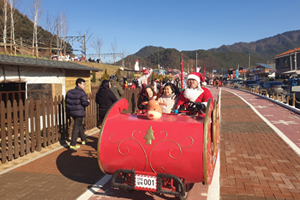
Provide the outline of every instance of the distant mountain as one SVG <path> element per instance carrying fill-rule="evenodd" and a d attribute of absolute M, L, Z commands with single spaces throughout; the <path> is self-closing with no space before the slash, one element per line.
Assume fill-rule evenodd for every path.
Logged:
<path fill-rule="evenodd" d="M 165 49 L 162 47 L 147 46 L 145 47 L 144 47 L 141 49 L 136 53 L 133 55 L 140 57 L 145 58 L 151 55 L 152 54 L 156 53 Z"/>
<path fill-rule="evenodd" d="M 180 69 L 180 54 L 183 53 L 183 63 L 185 70 L 190 69 L 196 65 L 196 52 L 198 53 L 197 60 L 197 67 L 206 67 L 207 70 L 218 69 L 227 69 L 233 67 L 241 66 L 247 68 L 249 61 L 249 55 L 245 53 L 239 52 L 212 52 L 204 50 L 188 51 L 183 51 L 181 52 L 176 49 L 167 48 L 152 54 L 146 58 L 137 56 L 135 56 L 140 54 L 129 55 L 124 59 L 125 67 L 133 69 L 136 60 L 139 60 L 139 66 L 145 66 L 150 67 L 159 65 L 166 69 L 170 68 L 175 69 Z M 265 63 L 266 61 L 263 57 L 251 55 L 251 65 L 255 65 L 257 63 Z M 122 63 L 122 59 L 116 64 L 121 65 Z"/>
<path fill-rule="evenodd" d="M 248 43 L 239 42 L 232 45 L 224 45 L 218 48 L 209 49 L 208 51 L 213 52 L 227 52 L 232 51 L 236 52 L 251 53 L 249 54 L 255 53 L 253 54 L 257 56 L 261 56 L 264 58 L 269 60 L 273 58 L 274 56 L 286 51 L 300 46 L 300 30 L 293 30 L 295 31 L 290 31 L 270 37 Z"/>
<path fill-rule="evenodd" d="M 166 49 L 162 47 L 146 46 L 133 55 L 130 55 L 125 58 L 125 67 L 133 68 L 136 59 L 140 60 L 140 66 L 146 66 L 150 67 L 158 64 L 166 69 L 169 68 L 180 68 L 180 54 L 183 53 L 184 57 L 183 59 L 185 68 L 190 68 L 196 66 L 196 52 L 197 54 L 197 67 L 206 67 L 207 71 L 212 71 L 213 69 L 222 70 L 220 69 L 236 68 L 239 66 L 245 68 L 249 68 L 249 53 L 250 55 L 250 67 L 256 66 L 257 63 L 270 63 L 274 62 L 273 57 L 281 53 L 300 46 L 300 30 L 296 30 L 294 31 L 290 31 L 270 37 L 262 39 L 249 43 L 241 42 L 230 45 L 224 45 L 220 47 L 207 50 L 184 51 L 180 52 L 175 49 Z"/>

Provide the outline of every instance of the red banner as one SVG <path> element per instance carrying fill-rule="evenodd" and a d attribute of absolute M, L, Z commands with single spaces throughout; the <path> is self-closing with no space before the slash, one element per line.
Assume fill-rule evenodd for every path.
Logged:
<path fill-rule="evenodd" d="M 181 64 L 181 89 L 183 90 L 184 89 L 183 76 L 183 55 L 181 52 L 181 62 L 180 60 Z"/>

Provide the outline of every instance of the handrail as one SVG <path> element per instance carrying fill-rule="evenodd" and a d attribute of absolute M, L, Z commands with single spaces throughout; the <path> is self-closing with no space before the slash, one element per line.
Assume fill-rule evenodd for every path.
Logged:
<path fill-rule="evenodd" d="M 244 86 L 240 86 L 242 87 L 237 88 L 238 89 L 246 91 L 249 91 L 253 93 L 257 93 L 257 94 L 265 96 L 271 99 L 279 101 L 288 105 L 290 105 L 290 101 L 291 102 L 291 106 L 296 107 L 296 104 L 300 104 L 300 101 L 297 101 L 295 94 L 294 92 L 293 95 L 290 99 L 290 96 L 286 96 L 286 100 L 284 103 L 284 94 L 280 94 L 276 93 L 268 94 L 268 92 L 266 91 L 261 91 L 256 88 L 247 88 Z M 227 87 L 234 88 L 236 88 L 233 84 L 228 84 Z"/>

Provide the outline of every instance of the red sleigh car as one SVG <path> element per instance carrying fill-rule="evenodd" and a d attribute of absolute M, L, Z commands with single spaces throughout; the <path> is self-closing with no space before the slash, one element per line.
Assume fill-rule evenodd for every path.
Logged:
<path fill-rule="evenodd" d="M 183 114 L 179 115 L 169 114 L 162 114 L 161 118 L 154 120 L 149 120 L 145 114 L 122 114 L 122 110 L 127 110 L 128 104 L 127 99 L 120 99 L 109 109 L 103 122 L 98 144 L 98 163 L 103 173 L 112 174 L 112 186 L 129 190 L 141 190 L 174 195 L 180 197 L 180 199 L 186 199 L 192 184 L 200 182 L 207 185 L 211 183 L 219 147 L 220 137 L 219 106 L 218 101 L 212 103 L 211 98 L 208 103 L 205 117 Z"/>

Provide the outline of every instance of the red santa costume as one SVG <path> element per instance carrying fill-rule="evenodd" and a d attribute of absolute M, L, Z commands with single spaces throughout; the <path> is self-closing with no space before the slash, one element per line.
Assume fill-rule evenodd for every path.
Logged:
<path fill-rule="evenodd" d="M 201 81 L 203 85 L 203 81 L 204 83 L 205 81 L 203 77 L 200 73 L 197 72 L 193 72 L 188 75 L 186 80 L 191 79 L 195 79 L 198 83 L 198 87 L 194 89 L 192 88 L 187 88 L 181 92 L 177 103 L 177 108 L 185 102 L 187 101 L 198 102 L 199 102 L 207 106 L 208 99 L 213 99 L 213 97 L 209 89 L 205 88 L 206 87 L 201 87 L 200 81 Z M 204 114 L 203 111 L 202 114 Z"/>
<path fill-rule="evenodd" d="M 143 75 L 139 78 L 138 79 L 138 84 L 141 89 L 142 85 L 143 84 L 149 85 L 149 78 L 151 75 L 153 71 L 152 69 L 147 70 L 144 66 L 142 69 Z"/>

